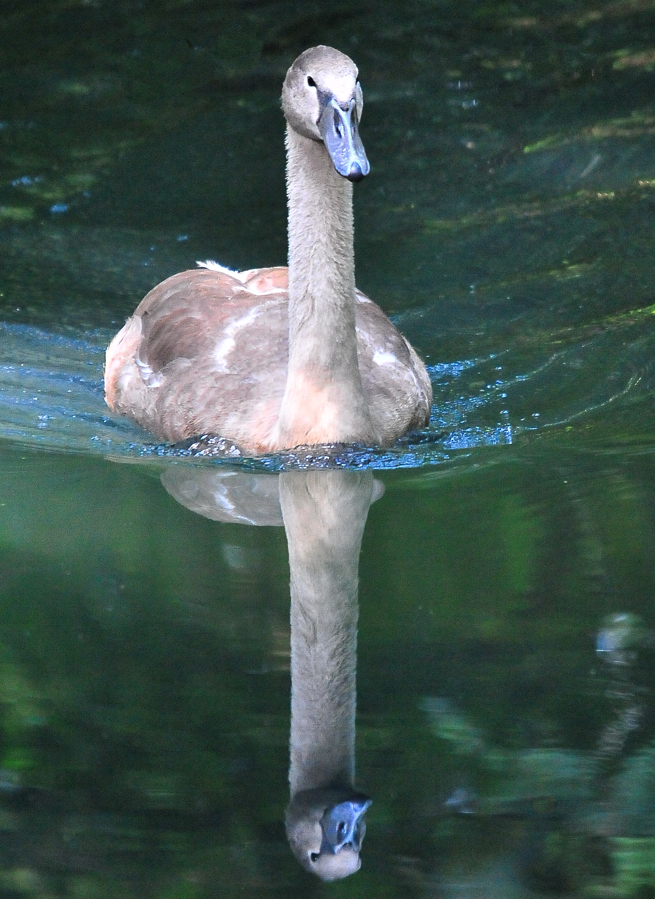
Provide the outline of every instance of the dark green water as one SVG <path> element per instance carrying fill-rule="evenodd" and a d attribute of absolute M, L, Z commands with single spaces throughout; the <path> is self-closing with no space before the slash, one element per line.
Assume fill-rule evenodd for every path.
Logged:
<path fill-rule="evenodd" d="M 35 1 L 0 8 L 0 860 L 0 896 L 201 898 L 218 896 L 643 897 L 655 895 L 655 371 L 655 1 L 490 4 L 481 2 L 333 3 Z M 150 285 L 210 257 L 236 269 L 284 262 L 286 238 L 280 86 L 287 67 L 300 50 L 320 41 L 348 51 L 359 65 L 366 106 L 361 130 L 373 172 L 356 190 L 358 285 L 392 315 L 430 367 L 436 393 L 431 428 L 396 448 L 349 455 L 352 467 L 371 467 L 386 490 L 369 511 L 359 568 L 356 782 L 373 799 L 359 873 L 340 883 L 323 885 L 297 866 L 285 839 L 284 815 L 289 796 L 289 568 L 284 528 L 213 522 L 176 503 L 160 480 L 220 468 L 165 451 L 131 424 L 108 415 L 102 397 L 103 348 Z M 276 471 L 289 461 L 270 458 L 254 467 Z"/>

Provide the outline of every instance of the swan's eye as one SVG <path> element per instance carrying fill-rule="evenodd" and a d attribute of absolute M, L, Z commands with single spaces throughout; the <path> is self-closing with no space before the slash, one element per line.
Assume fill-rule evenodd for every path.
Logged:
<path fill-rule="evenodd" d="M 312 852 L 310 854 L 310 859 L 312 863 L 316 862 L 318 858 L 320 853 Z"/>
<path fill-rule="evenodd" d="M 307 83 L 309 87 L 316 87 L 316 84 L 314 80 L 311 76 L 307 76 Z"/>

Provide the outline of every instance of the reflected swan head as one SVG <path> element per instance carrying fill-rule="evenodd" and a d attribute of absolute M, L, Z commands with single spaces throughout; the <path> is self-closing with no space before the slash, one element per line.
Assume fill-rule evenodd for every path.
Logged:
<path fill-rule="evenodd" d="M 286 821 L 287 836 L 294 855 L 305 869 L 325 881 L 332 881 L 344 878 L 358 871 L 361 866 L 360 852 L 366 828 L 365 813 L 371 804 L 371 800 L 350 788 L 339 789 L 329 788 L 304 791 L 295 795 L 287 808 Z"/>

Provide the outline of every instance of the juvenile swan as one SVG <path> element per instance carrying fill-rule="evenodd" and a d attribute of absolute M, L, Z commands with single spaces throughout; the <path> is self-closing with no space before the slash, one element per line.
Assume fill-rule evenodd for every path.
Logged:
<path fill-rule="evenodd" d="M 147 295 L 107 349 L 105 380 L 106 401 L 113 411 L 130 416 L 159 439 L 177 441 L 204 433 L 228 438 L 249 455 L 322 443 L 360 443 L 389 445 L 406 432 L 427 424 L 433 394 L 423 362 L 378 306 L 356 289 L 354 275 L 352 185 L 370 171 L 358 129 L 363 104 L 357 69 L 351 59 L 335 49 L 321 46 L 306 50 L 290 67 L 283 86 L 282 104 L 286 122 L 289 266 L 232 272 L 211 261 L 167 279 Z"/>

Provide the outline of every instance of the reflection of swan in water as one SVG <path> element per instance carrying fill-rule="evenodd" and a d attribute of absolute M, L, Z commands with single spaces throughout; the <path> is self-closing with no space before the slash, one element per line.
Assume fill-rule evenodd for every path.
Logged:
<path fill-rule="evenodd" d="M 360 867 L 359 851 L 364 830 L 362 816 L 370 802 L 353 791 L 354 766 L 358 559 L 365 523 L 374 492 L 374 479 L 369 472 L 328 471 L 290 472 L 280 477 L 280 497 L 288 542 L 291 578 L 291 647 L 292 703 L 290 785 L 292 799 L 287 812 L 287 832 L 293 851 L 305 867 L 325 879 L 336 879 L 354 872 Z"/>
<path fill-rule="evenodd" d="M 381 493 L 371 473 L 334 470 L 287 472 L 278 476 L 172 466 L 161 475 L 165 488 L 183 505 L 210 518 L 254 524 L 280 524 L 280 507 L 287 536 L 291 578 L 291 676 L 290 801 L 285 819 L 290 846 L 303 867 L 327 881 L 342 878 L 360 869 L 359 855 L 365 828 L 363 816 L 371 801 L 354 789 L 358 559 L 369 506 Z"/>

